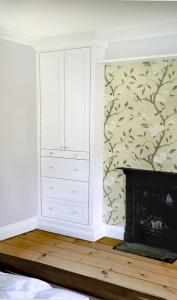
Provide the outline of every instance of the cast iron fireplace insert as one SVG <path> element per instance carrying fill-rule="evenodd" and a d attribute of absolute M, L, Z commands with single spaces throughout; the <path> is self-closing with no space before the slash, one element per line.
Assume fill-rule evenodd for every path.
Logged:
<path fill-rule="evenodd" d="M 139 243 L 158 248 L 164 248 L 176 253 L 177 253 L 177 175 L 176 173 L 127 168 L 121 168 L 126 176 L 126 225 L 124 239 L 126 242 L 133 243 Z"/>

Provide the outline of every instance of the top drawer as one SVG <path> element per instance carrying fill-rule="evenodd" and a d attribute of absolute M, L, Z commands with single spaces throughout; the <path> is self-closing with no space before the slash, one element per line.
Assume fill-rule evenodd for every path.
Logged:
<path fill-rule="evenodd" d="M 67 179 L 83 181 L 88 181 L 89 179 L 89 162 L 86 160 L 67 159 L 61 158 L 46 157 L 42 157 L 41 162 L 41 170 L 42 176 L 44 176 L 56 178 Z"/>
<path fill-rule="evenodd" d="M 41 152 L 41 156 L 47 157 L 45 156 L 54 157 L 68 158 L 79 159 L 84 159 L 89 160 L 89 153 L 87 152 L 80 152 L 76 151 L 78 152 L 59 150 L 54 150 L 42 149 Z"/>

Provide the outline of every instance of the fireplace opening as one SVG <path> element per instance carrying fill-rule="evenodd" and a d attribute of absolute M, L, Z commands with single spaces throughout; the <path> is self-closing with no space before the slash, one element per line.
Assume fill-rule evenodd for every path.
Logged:
<path fill-rule="evenodd" d="M 116 249 L 141 255 L 169 262 L 172 262 L 177 259 L 177 174 L 168 172 L 155 171 L 124 168 L 121 170 L 123 170 L 126 176 L 126 223 L 124 239 L 124 243 L 116 247 Z"/>

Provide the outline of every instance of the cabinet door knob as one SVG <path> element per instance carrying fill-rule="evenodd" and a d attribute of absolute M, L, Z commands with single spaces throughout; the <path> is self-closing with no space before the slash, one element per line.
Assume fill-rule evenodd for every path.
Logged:
<path fill-rule="evenodd" d="M 75 167 L 74 171 L 78 171 L 77 167 L 76 169 Z"/>
<path fill-rule="evenodd" d="M 52 186 L 51 185 L 50 190 L 53 190 L 55 188 Z"/>
<path fill-rule="evenodd" d="M 50 210 L 53 210 L 53 207 L 51 206 L 47 208 Z"/>
<path fill-rule="evenodd" d="M 71 213 L 74 215 L 75 215 L 79 212 L 76 210 L 75 210 Z"/>
<path fill-rule="evenodd" d="M 51 169 L 55 168 L 53 166 L 49 166 L 50 170 Z"/>

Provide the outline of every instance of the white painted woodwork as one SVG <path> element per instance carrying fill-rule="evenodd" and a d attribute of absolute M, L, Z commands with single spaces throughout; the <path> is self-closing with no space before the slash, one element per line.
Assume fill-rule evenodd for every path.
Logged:
<path fill-rule="evenodd" d="M 89 162 L 85 160 L 64 159 L 63 158 L 43 157 L 41 160 L 41 172 L 42 176 L 52 177 L 56 178 L 76 180 L 83 181 L 88 181 L 89 179 Z"/>
<path fill-rule="evenodd" d="M 40 111 L 41 119 L 39 135 L 42 135 L 42 141 L 39 153 L 40 157 L 40 169 L 39 213 L 38 224 L 39 228 L 57 233 L 88 239 L 93 241 L 105 235 L 105 226 L 102 219 L 103 186 L 103 157 L 104 91 L 104 70 L 103 65 L 97 64 L 97 60 L 104 60 L 105 49 L 102 44 L 95 45 L 89 42 L 82 45 L 71 45 L 64 48 L 60 46 L 56 52 L 46 48 L 39 55 L 40 59 L 39 66 L 39 87 L 41 91 L 41 100 Z"/>
<path fill-rule="evenodd" d="M 90 89 L 90 48 L 83 48 L 79 49 L 65 50 L 65 150 L 82 151 L 89 151 L 89 111 Z"/>
<path fill-rule="evenodd" d="M 71 201 L 60 200 L 51 198 L 43 198 L 42 205 L 42 215 L 47 217 L 66 221 L 79 223 L 80 224 L 88 224 L 88 206 L 87 204 L 71 202 Z"/>
<path fill-rule="evenodd" d="M 54 52 L 44 53 L 40 54 L 40 79 L 41 101 L 41 147 L 48 149 L 64 149 L 64 51 L 58 51 Z"/>
<path fill-rule="evenodd" d="M 87 203 L 88 201 L 88 183 L 84 182 L 68 180 L 49 178 L 47 178 L 43 177 L 41 182 L 42 184 L 42 196 L 44 197 L 57 198 L 62 200 L 78 202 L 83 202 Z"/>
<path fill-rule="evenodd" d="M 89 153 L 85 152 L 81 152 L 77 151 L 78 152 L 70 151 L 65 151 L 55 150 L 41 149 L 41 156 L 58 157 L 65 158 L 82 159 L 89 160 Z"/>
<path fill-rule="evenodd" d="M 0 234 L 0 241 L 8 239 L 13 237 L 19 235 L 26 233 L 26 232 L 35 230 L 37 228 L 37 224 L 38 222 L 37 217 L 31 217 L 33 218 L 28 218 L 24 220 L 11 224 L 4 226 L 1 227 Z"/>

